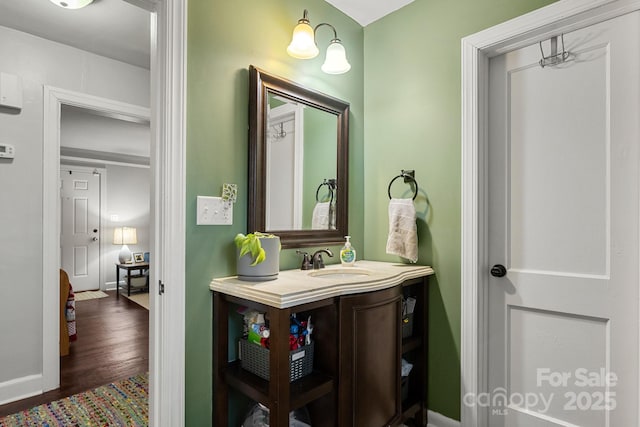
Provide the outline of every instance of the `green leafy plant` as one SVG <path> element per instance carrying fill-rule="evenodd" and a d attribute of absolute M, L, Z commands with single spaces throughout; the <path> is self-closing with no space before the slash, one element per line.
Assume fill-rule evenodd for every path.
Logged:
<path fill-rule="evenodd" d="M 278 236 L 271 234 L 262 233 L 257 231 L 246 235 L 240 233 L 235 236 L 234 241 L 236 245 L 240 250 L 239 257 L 243 256 L 250 253 L 253 260 L 252 266 L 262 263 L 266 258 L 266 251 L 261 247 L 260 238 L 274 238 Z"/>

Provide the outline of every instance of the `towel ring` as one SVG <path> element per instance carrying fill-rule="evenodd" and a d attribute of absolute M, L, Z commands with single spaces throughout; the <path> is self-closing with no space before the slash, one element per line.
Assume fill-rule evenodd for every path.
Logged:
<path fill-rule="evenodd" d="M 334 194 L 333 189 L 331 183 L 326 180 L 325 179 L 318 187 L 316 191 L 316 202 L 319 202 L 319 192 L 322 187 L 326 185 L 328 187 L 330 198 L 330 204 L 334 203 L 333 202 Z"/>
<path fill-rule="evenodd" d="M 401 174 L 393 178 L 389 184 L 388 189 L 388 195 L 389 199 L 392 199 L 391 193 L 391 189 L 393 182 L 399 178 L 404 178 L 405 182 L 411 181 L 414 183 L 415 187 L 415 191 L 414 195 L 412 199 L 413 201 L 417 197 L 419 188 L 417 182 L 413 176 L 403 171 Z"/>

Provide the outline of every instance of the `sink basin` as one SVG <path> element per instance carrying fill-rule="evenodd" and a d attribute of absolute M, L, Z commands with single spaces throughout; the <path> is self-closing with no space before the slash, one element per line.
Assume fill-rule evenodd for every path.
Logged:
<path fill-rule="evenodd" d="M 311 271 L 308 276 L 334 280 L 338 279 L 345 279 L 362 278 L 370 275 L 373 273 L 369 270 L 349 267 L 345 268 L 322 269 Z"/>

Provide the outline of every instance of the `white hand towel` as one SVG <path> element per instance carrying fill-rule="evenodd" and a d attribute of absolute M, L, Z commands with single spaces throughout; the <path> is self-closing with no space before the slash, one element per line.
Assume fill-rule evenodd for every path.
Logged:
<path fill-rule="evenodd" d="M 318 202 L 315 206 L 313 210 L 312 217 L 312 229 L 317 230 L 328 230 L 330 222 L 330 202 Z"/>
<path fill-rule="evenodd" d="M 392 198 L 389 203 L 388 213 L 389 217 L 389 231 L 386 249 L 386 253 L 394 255 L 398 255 L 415 263 L 418 258 L 418 243 L 416 219 L 416 210 L 412 199 L 398 199 Z"/>

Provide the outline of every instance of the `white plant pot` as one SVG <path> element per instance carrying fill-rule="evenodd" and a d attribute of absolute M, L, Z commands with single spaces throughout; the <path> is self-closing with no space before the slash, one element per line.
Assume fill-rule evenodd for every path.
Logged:
<path fill-rule="evenodd" d="M 253 259 L 250 253 L 238 258 L 237 265 L 237 273 L 238 279 L 248 281 L 267 281 L 277 279 L 279 271 L 280 238 L 276 236 L 277 237 L 259 238 L 262 247 L 266 253 L 266 260 L 252 267 Z M 237 252 L 239 256 L 239 248 Z"/>

